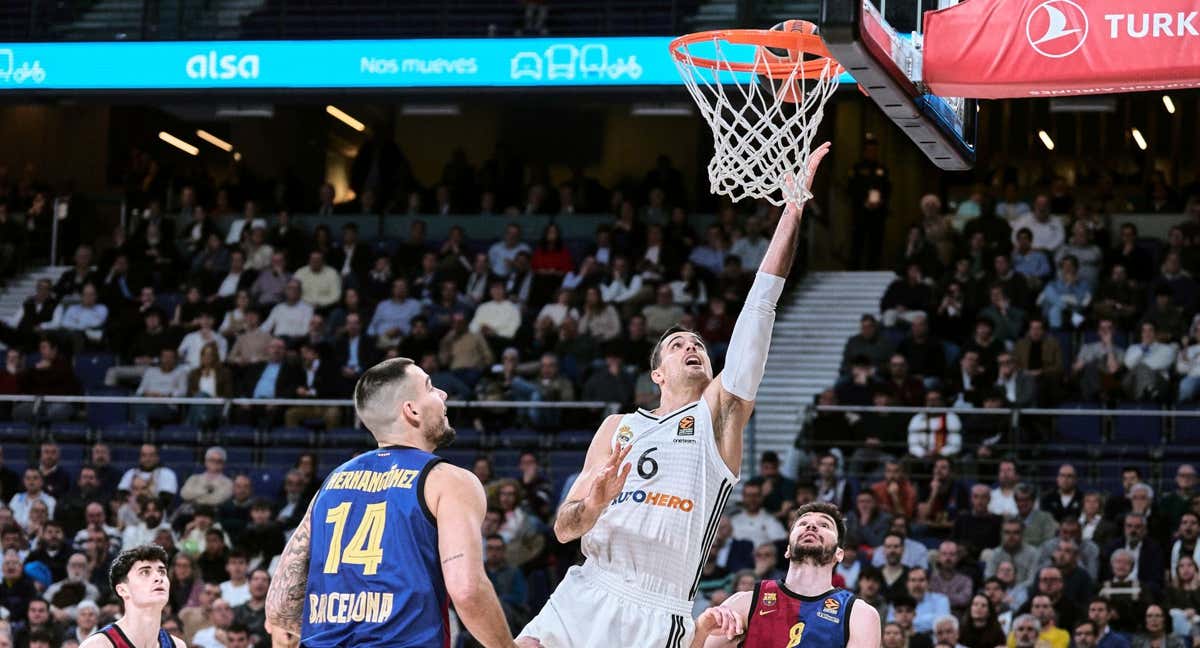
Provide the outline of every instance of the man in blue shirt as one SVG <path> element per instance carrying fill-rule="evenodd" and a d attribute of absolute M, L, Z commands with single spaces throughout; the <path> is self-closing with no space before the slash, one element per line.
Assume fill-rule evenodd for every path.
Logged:
<path fill-rule="evenodd" d="M 303 383 L 303 375 L 295 376 L 298 372 L 297 368 L 286 363 L 286 344 L 281 338 L 273 338 L 268 345 L 267 361 L 250 365 L 244 375 L 243 381 L 237 390 L 237 396 L 241 398 L 269 399 L 289 397 L 280 391 L 281 385 Z M 232 416 L 236 423 L 250 425 L 268 425 L 278 424 L 282 416 L 282 407 L 274 405 L 265 406 L 266 417 L 263 416 L 264 409 L 257 406 L 236 405 Z"/>

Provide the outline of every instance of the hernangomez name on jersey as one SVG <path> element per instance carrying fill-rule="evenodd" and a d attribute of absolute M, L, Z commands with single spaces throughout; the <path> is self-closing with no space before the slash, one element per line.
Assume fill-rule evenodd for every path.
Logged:
<path fill-rule="evenodd" d="M 703 398 L 659 417 L 643 409 L 622 416 L 612 444 L 633 445 L 627 459 L 634 464 L 623 490 L 608 506 L 582 540 L 582 550 L 591 566 L 622 578 L 631 588 L 690 601 L 697 595 L 703 563 L 714 540 L 719 519 L 737 479 L 724 462 L 715 441 L 710 406 Z"/>

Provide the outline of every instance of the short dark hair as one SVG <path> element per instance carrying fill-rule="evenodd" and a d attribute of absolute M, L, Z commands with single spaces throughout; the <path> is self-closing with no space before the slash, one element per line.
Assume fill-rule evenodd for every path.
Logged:
<path fill-rule="evenodd" d="M 798 520 L 805 515 L 811 513 L 817 513 L 827 515 L 834 521 L 837 534 L 837 547 L 844 547 L 844 541 L 846 534 L 846 525 L 838 507 L 828 502 L 818 501 L 806 504 L 798 509 L 796 519 Z"/>
<path fill-rule="evenodd" d="M 866 579 L 874 581 L 880 584 L 883 584 L 883 577 L 881 572 L 879 569 L 872 566 L 867 566 L 862 569 L 857 580 L 860 582 L 865 578 Z"/>
<path fill-rule="evenodd" d="M 507 546 L 507 543 L 501 535 L 497 533 L 494 533 L 489 535 L 485 538 L 485 542 L 493 540 L 493 539 L 498 540 L 504 545 Z"/>
<path fill-rule="evenodd" d="M 906 592 L 903 592 L 892 596 L 892 605 L 893 609 L 897 609 L 903 607 L 909 608 L 915 610 L 916 606 L 916 602 L 914 598 Z"/>
<path fill-rule="evenodd" d="M 383 361 L 367 370 L 359 379 L 354 390 L 354 401 L 356 409 L 360 411 L 364 410 L 368 402 L 372 400 L 384 387 L 398 380 L 403 380 L 409 367 L 415 364 L 411 359 L 401 357 Z"/>
<path fill-rule="evenodd" d="M 247 551 L 241 548 L 233 548 L 227 555 L 226 561 L 237 559 L 240 559 L 249 563 L 249 555 Z"/>
<path fill-rule="evenodd" d="M 1087 619 L 1075 623 L 1074 630 L 1077 631 L 1084 626 L 1088 626 L 1093 634 L 1097 632 L 1095 624 L 1091 621 Z"/>
<path fill-rule="evenodd" d="M 165 569 L 168 565 L 168 555 L 164 548 L 157 544 L 151 543 L 123 550 L 113 561 L 109 569 L 110 586 L 114 588 L 127 580 L 128 573 L 137 562 L 161 562 Z"/>
<path fill-rule="evenodd" d="M 651 370 L 657 369 L 661 365 L 663 344 L 668 338 L 677 333 L 690 333 L 694 335 L 703 342 L 703 339 L 698 332 L 683 326 L 676 325 L 669 328 L 662 334 L 652 350 L 650 358 L 650 366 Z"/>
<path fill-rule="evenodd" d="M 225 631 L 228 634 L 240 634 L 249 635 L 249 630 L 246 625 L 235 621 L 229 625 Z"/>

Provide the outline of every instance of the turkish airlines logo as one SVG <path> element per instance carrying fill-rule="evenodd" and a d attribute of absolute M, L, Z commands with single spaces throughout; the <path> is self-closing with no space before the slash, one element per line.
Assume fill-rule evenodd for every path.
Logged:
<path fill-rule="evenodd" d="M 1034 50 L 1044 56 L 1051 58 L 1062 58 L 1072 54 L 1081 48 L 1088 34 L 1089 27 L 1087 15 L 1081 7 L 1072 0 L 1048 0 L 1034 8 L 1027 19 L 1026 28 L 1027 39 Z"/>

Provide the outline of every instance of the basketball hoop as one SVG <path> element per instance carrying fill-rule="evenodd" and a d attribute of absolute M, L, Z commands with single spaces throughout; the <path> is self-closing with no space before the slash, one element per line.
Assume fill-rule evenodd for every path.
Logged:
<path fill-rule="evenodd" d="M 792 19 L 769 30 L 722 30 L 701 32 L 682 36 L 671 42 L 671 52 L 682 77 L 714 136 L 714 154 L 707 167 L 712 192 L 737 200 L 763 198 L 777 206 L 808 201 L 808 160 L 816 132 L 824 114 L 824 107 L 837 87 L 842 67 L 832 59 L 814 24 Z"/>

